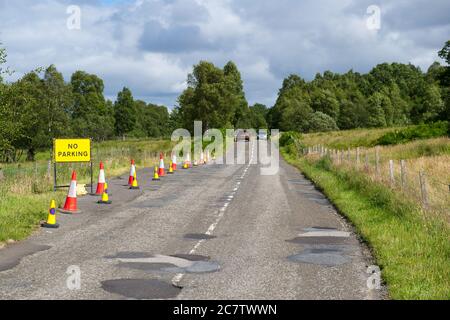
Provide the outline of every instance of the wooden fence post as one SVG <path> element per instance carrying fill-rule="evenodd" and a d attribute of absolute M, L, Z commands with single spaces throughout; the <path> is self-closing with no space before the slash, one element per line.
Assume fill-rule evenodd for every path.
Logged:
<path fill-rule="evenodd" d="M 48 179 L 50 179 L 52 171 L 51 172 L 52 166 L 52 162 L 50 159 L 47 164 L 47 172 L 46 174 Z"/>
<path fill-rule="evenodd" d="M 425 172 L 421 170 L 419 173 L 419 180 L 420 184 L 422 201 L 422 205 L 425 210 L 428 210 L 429 208 L 428 194 L 427 190 L 426 181 L 426 176 Z"/>
<path fill-rule="evenodd" d="M 368 172 L 369 172 L 369 159 L 367 149 L 365 152 L 365 171 Z"/>
<path fill-rule="evenodd" d="M 401 185 L 403 190 L 406 190 L 406 164 L 405 160 L 401 160 L 400 162 L 401 166 Z"/>
<path fill-rule="evenodd" d="M 380 163 L 379 150 L 379 146 L 376 146 L 375 151 L 375 156 L 376 160 L 375 158 L 376 166 L 376 175 L 379 180 L 381 175 L 380 168 Z"/>
<path fill-rule="evenodd" d="M 358 146 L 356 149 L 356 166 L 357 170 L 359 168 L 360 160 L 360 149 Z"/>
<path fill-rule="evenodd" d="M 394 170 L 394 162 L 393 160 L 389 160 L 389 169 L 390 181 L 391 187 L 394 187 L 395 183 Z"/>

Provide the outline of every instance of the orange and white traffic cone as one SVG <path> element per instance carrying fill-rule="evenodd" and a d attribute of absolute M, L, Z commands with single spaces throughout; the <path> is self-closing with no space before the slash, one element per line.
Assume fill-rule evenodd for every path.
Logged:
<path fill-rule="evenodd" d="M 97 187 L 96 191 L 96 195 L 102 195 L 105 187 L 106 180 L 105 179 L 105 175 L 103 162 L 100 162 L 100 169 L 99 174 Z"/>
<path fill-rule="evenodd" d="M 131 187 L 130 185 L 130 189 L 131 189 L 135 190 L 140 189 L 138 185 L 137 176 L 136 172 L 135 170 L 133 177 L 133 181 Z"/>
<path fill-rule="evenodd" d="M 77 188 L 77 184 L 76 180 L 77 178 L 75 170 L 74 172 L 73 170 L 70 186 L 66 200 L 64 206 L 60 211 L 63 213 L 74 213 L 79 212 L 78 208 L 77 207 L 77 194 L 76 192 Z"/>
<path fill-rule="evenodd" d="M 136 173 L 135 161 L 133 160 L 131 160 L 131 165 L 129 178 L 128 185 L 131 186 L 132 186 L 135 173 Z"/>
<path fill-rule="evenodd" d="M 164 158 L 162 152 L 160 155 L 160 161 L 158 173 L 159 176 L 162 177 L 165 175 Z"/>
<path fill-rule="evenodd" d="M 41 225 L 42 227 L 47 228 L 58 228 L 59 226 L 60 225 L 56 223 L 56 207 L 55 200 L 51 200 L 48 217 L 47 222 L 43 222 Z"/>
<path fill-rule="evenodd" d="M 172 167 L 173 171 L 176 171 L 177 169 L 177 158 L 175 153 L 173 153 L 172 156 Z"/>

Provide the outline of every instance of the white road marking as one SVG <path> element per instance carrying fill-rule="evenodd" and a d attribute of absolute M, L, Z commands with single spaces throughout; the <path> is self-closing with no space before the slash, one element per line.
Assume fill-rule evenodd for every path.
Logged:
<path fill-rule="evenodd" d="M 212 234 L 223 217 L 226 210 L 233 198 L 233 196 L 229 196 L 227 201 L 224 203 L 223 207 L 218 210 L 218 214 L 216 220 L 210 225 L 208 229 L 205 233 L 207 235 L 212 235 Z M 172 279 L 172 284 L 177 287 L 181 287 L 179 284 L 183 278 L 185 274 L 183 273 L 177 273 Z M 253 143 L 251 146 L 251 155 L 248 164 L 244 170 L 244 172 L 241 177 L 242 180 L 245 176 L 253 160 L 254 150 Z M 206 239 L 200 239 L 189 253 L 189 254 L 193 255 L 205 240 Z M 238 181 L 237 182 L 232 194 L 234 195 L 238 190 L 241 183 L 242 182 Z"/>

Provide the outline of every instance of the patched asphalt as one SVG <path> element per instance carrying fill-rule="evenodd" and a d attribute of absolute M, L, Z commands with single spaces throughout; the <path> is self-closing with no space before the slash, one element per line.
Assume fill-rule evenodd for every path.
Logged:
<path fill-rule="evenodd" d="M 0 299 L 363 299 L 382 298 L 384 293 L 367 289 L 367 266 L 372 264 L 368 251 L 358 240 L 351 228 L 321 193 L 294 168 L 281 161 L 279 173 L 272 176 L 260 175 L 260 166 L 255 164 L 226 165 L 212 164 L 178 171 L 173 175 L 164 177 L 158 182 L 151 181 L 153 168 L 138 168 L 139 191 L 126 188 L 127 176 L 108 180 L 112 205 L 97 205 L 98 196 L 79 197 L 80 214 L 57 216 L 60 228 L 55 230 L 41 229 L 27 240 L 0 250 Z M 73 265 L 81 267 L 81 290 L 71 290 L 67 287 L 68 267 Z"/>

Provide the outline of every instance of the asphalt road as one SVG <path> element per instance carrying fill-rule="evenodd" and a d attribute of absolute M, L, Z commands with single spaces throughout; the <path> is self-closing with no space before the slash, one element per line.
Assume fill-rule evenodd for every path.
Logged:
<path fill-rule="evenodd" d="M 133 191 L 125 187 L 127 176 L 110 180 L 111 206 L 96 205 L 97 197 L 89 196 L 78 198 L 81 213 L 72 215 L 58 215 L 59 230 L 40 229 L 27 240 L 0 250 L 0 299 L 379 299 L 382 295 L 380 291 L 368 289 L 366 271 L 371 259 L 366 249 L 360 243 L 350 227 L 339 215 L 324 196 L 294 168 L 281 161 L 278 175 L 261 176 L 259 164 L 223 165 L 209 164 L 186 170 L 179 169 L 174 175 L 164 177 L 159 183 L 151 181 L 152 168 L 138 171 L 141 190 Z M 257 157 L 257 147 L 253 143 L 247 156 Z"/>

